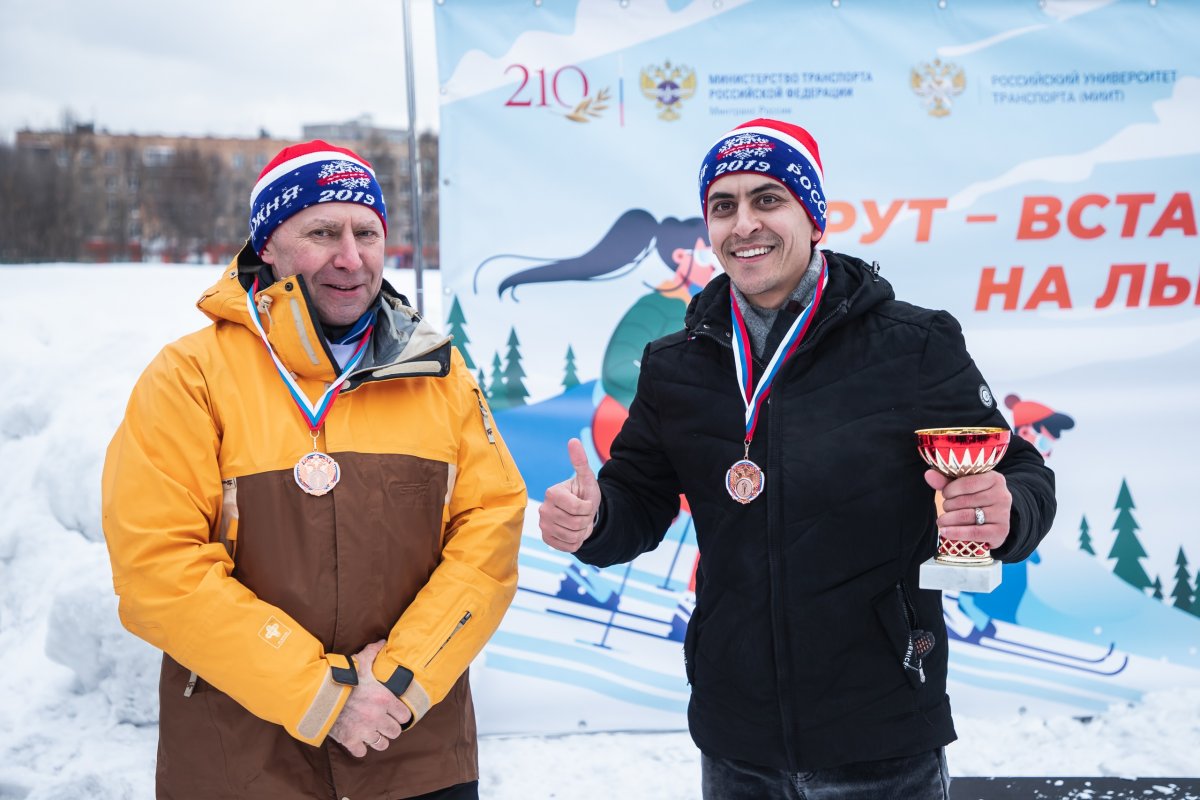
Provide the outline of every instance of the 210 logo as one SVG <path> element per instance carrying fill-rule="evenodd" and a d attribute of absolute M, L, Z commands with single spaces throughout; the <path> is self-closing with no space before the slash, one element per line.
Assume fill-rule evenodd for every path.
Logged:
<path fill-rule="evenodd" d="M 545 107 L 550 105 L 549 99 L 564 107 L 574 108 L 589 95 L 588 78 L 582 69 L 574 65 L 561 66 L 548 77 L 546 68 L 542 68 L 532 71 L 523 64 L 510 64 L 503 73 L 515 70 L 520 74 L 520 84 L 504 105 L 506 106 L 521 107 Z M 573 99 L 564 99 L 564 94 L 568 97 Z"/>

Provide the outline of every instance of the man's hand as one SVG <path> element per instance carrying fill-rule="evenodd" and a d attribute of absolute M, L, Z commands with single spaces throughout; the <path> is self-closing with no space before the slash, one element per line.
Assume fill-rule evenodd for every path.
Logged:
<path fill-rule="evenodd" d="M 354 656 L 359 684 L 353 688 L 345 705 L 329 732 L 329 737 L 341 744 L 354 756 L 360 758 L 366 755 L 369 748 L 381 751 L 386 749 L 392 740 L 400 735 L 403 724 L 408 722 L 412 717 L 410 709 L 388 689 L 375 679 L 372 672 L 373 661 L 386 642 L 381 640 L 367 645 Z"/>
<path fill-rule="evenodd" d="M 539 524 L 544 542 L 556 550 L 574 553 L 592 533 L 595 516 L 600 506 L 601 494 L 595 475 L 589 466 L 586 453 L 580 440 L 572 438 L 568 442 L 568 455 L 575 472 L 574 476 L 549 488 L 539 512 Z"/>
<path fill-rule="evenodd" d="M 927 484 L 943 494 L 943 510 L 936 522 L 940 533 L 945 539 L 984 542 L 995 548 L 1003 544 L 1009 534 L 1012 499 L 1003 474 L 995 470 L 952 480 L 930 468 L 924 475 Z M 980 515 L 984 523 L 979 524 Z"/>

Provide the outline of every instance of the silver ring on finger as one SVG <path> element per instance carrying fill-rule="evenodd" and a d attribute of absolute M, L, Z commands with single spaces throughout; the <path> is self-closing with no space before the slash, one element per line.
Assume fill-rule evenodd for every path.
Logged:
<path fill-rule="evenodd" d="M 977 507 L 974 508 L 975 518 L 975 523 L 978 527 L 978 525 L 984 525 L 986 522 L 985 514 L 982 508 Z"/>
<path fill-rule="evenodd" d="M 384 736 L 381 732 L 377 732 L 377 737 L 371 744 L 372 747 L 376 747 L 384 740 Z"/>

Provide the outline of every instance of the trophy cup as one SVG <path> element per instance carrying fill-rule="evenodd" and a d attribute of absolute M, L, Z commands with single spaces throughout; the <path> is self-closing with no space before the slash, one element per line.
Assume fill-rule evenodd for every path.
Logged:
<path fill-rule="evenodd" d="M 949 478 L 953 478 L 990 471 L 998 464 L 1007 450 L 1011 433 L 1007 428 L 991 427 L 924 428 L 916 431 L 919 454 L 929 466 Z M 1001 583 L 1001 564 L 990 556 L 990 546 L 983 542 L 945 539 L 939 536 L 938 554 L 920 566 L 920 588 L 957 591 L 990 592 Z M 943 499 L 940 490 L 935 499 L 938 515 L 943 513 Z"/>

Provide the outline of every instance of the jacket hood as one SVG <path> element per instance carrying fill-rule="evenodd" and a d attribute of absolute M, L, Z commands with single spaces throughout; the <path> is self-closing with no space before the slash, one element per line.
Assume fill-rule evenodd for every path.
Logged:
<path fill-rule="evenodd" d="M 894 292 L 889 282 L 878 274 L 878 264 L 870 265 L 858 258 L 823 249 L 828 266 L 828 280 L 818 312 L 817 323 L 837 317 L 839 324 L 859 316 L 879 304 L 894 299 Z M 711 280 L 701 293 L 692 298 L 685 316 L 685 327 L 689 336 L 705 325 L 722 331 L 732 331 L 729 301 L 730 278 L 722 272 Z"/>
<path fill-rule="evenodd" d="M 251 319 L 246 295 L 257 277 L 260 287 L 254 298 L 260 322 L 274 351 L 284 365 L 297 376 L 331 383 L 341 372 L 330 350 L 325 333 L 310 299 L 304 276 L 295 275 L 276 280 L 270 267 L 264 264 L 248 243 L 198 301 L 196 306 L 214 322 L 227 322 L 242 326 L 258 337 L 258 331 Z M 444 376 L 449 373 L 449 337 L 434 328 L 406 299 L 384 279 L 376 305 L 375 327 L 367 351 L 342 391 L 349 391 L 366 381 L 413 375 Z"/>

